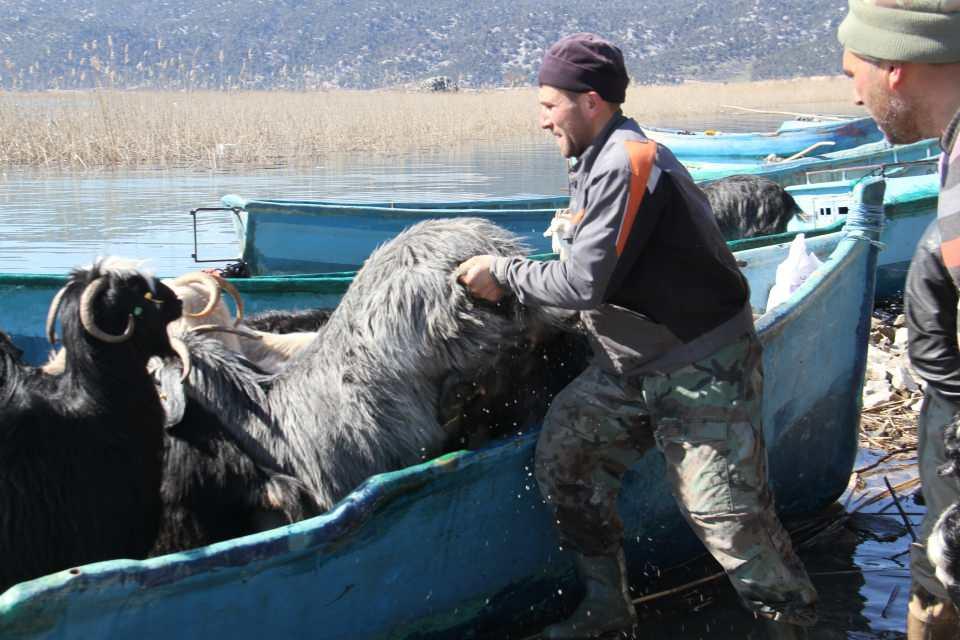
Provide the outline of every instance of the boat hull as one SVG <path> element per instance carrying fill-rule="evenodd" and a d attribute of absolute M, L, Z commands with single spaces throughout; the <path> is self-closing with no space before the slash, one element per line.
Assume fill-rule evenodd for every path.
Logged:
<path fill-rule="evenodd" d="M 937 174 L 918 175 L 888 180 L 885 201 L 886 219 L 880 239 L 882 246 L 879 258 L 876 292 L 878 298 L 902 297 L 907 272 L 919 239 L 926 228 L 936 217 L 939 187 Z M 788 189 L 801 207 L 813 216 L 810 222 L 796 221 L 789 226 L 790 232 L 808 232 L 818 229 L 832 229 L 845 219 L 845 212 L 852 206 L 851 181 L 838 181 L 834 182 L 795 186 Z"/>
<path fill-rule="evenodd" d="M 684 164 L 698 182 L 713 181 L 733 174 L 749 174 L 762 176 L 786 186 L 859 178 L 885 165 L 904 165 L 908 163 L 924 163 L 917 166 L 900 166 L 892 170 L 888 169 L 885 175 L 892 177 L 933 172 L 940 153 L 939 140 L 929 139 L 906 145 L 892 145 L 884 141 L 866 144 L 852 149 L 826 153 L 813 153 L 789 162 L 738 163 L 691 160 L 685 160 Z"/>
<path fill-rule="evenodd" d="M 860 118 L 842 121 L 817 123 L 799 127 L 781 127 L 777 132 L 763 133 L 728 133 L 720 131 L 695 132 L 647 126 L 642 128 L 647 136 L 669 147 L 677 157 L 684 161 L 698 159 L 756 162 L 771 156 L 790 157 L 820 143 L 829 143 L 830 150 L 839 151 L 882 140 L 883 135 L 872 118 Z"/>

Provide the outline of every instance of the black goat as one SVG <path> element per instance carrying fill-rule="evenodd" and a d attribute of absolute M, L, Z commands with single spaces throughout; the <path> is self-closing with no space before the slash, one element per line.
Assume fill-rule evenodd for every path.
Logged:
<path fill-rule="evenodd" d="M 53 340 L 55 318 L 60 315 L 66 353 L 63 374 L 49 375 L 20 363 L 18 353 L 4 336 L 0 350 L 0 546 L 0 590 L 27 579 L 83 563 L 121 557 L 143 558 L 153 543 L 160 522 L 160 458 L 165 413 L 147 368 L 148 358 L 184 352 L 167 338 L 166 325 L 180 315 L 182 305 L 169 289 L 126 263 L 108 259 L 72 272 L 66 286 L 55 296 L 48 318 L 48 333 Z"/>
<path fill-rule="evenodd" d="M 287 334 L 297 332 L 315 332 L 328 321 L 333 309 L 320 308 L 314 309 L 287 311 L 270 310 L 244 318 L 242 324 L 251 329 L 263 332 L 282 334 Z"/>
<path fill-rule="evenodd" d="M 801 218 L 805 215 L 791 195 L 779 184 L 765 177 L 753 175 L 733 175 L 700 186 L 709 200 L 721 231 L 725 239 L 730 240 L 775 234 L 785 232 L 789 221 L 798 214 Z"/>
<path fill-rule="evenodd" d="M 943 512 L 933 527 L 927 542 L 928 557 L 935 568 L 937 577 L 946 588 L 955 606 L 960 607 L 960 501 L 957 501 Z M 938 471 L 943 476 L 960 476 L 960 425 L 956 419 L 946 426 L 944 433 L 945 454 L 948 460 Z"/>
<path fill-rule="evenodd" d="M 155 372 L 167 412 L 168 427 L 164 441 L 162 499 L 163 517 L 156 543 L 149 553 L 155 555 L 197 547 L 298 521 L 323 512 L 309 490 L 299 480 L 282 473 L 264 447 L 231 426 L 247 419 L 244 411 L 258 411 L 266 402 L 266 388 L 269 378 L 254 365 L 215 338 L 185 330 L 180 337 L 188 347 L 193 363 L 189 377 L 182 386 L 177 368 L 165 366 Z"/>

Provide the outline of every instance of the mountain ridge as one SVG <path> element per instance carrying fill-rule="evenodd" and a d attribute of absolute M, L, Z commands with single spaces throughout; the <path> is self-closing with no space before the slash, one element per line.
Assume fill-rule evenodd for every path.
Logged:
<path fill-rule="evenodd" d="M 479 88 L 532 84 L 544 49 L 563 34 L 593 30 L 622 47 L 630 75 L 638 84 L 660 84 L 694 80 L 754 80 L 839 73 L 841 49 L 834 33 L 847 8 L 844 0 L 810 0 L 804 4 L 779 0 L 731 0 L 721 6 L 701 0 L 675 0 L 669 4 L 640 0 L 627 6 L 607 0 L 554 2 L 519 0 L 510 3 L 466 4 L 452 0 L 361 0 L 218 0 L 200 5 L 178 0 L 155 3 L 138 0 L 0 0 L 0 88 L 32 90 L 104 87 L 174 89 L 257 89 L 378 88 L 416 85 L 433 76 L 446 76 L 457 86 Z"/>

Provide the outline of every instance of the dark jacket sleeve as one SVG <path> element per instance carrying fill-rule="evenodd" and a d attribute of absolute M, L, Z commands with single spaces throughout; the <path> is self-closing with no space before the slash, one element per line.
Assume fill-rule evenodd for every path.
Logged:
<path fill-rule="evenodd" d="M 904 297 L 906 322 L 908 330 L 908 349 L 911 362 L 918 373 L 929 386 L 950 402 L 960 403 L 960 352 L 957 335 L 957 320 L 958 292 L 942 260 L 940 250 L 940 233 L 935 219 L 927 228 L 919 243 L 909 269 Z"/>

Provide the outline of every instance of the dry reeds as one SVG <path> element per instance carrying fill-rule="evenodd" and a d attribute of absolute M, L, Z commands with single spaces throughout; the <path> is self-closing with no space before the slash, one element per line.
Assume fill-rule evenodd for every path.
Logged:
<path fill-rule="evenodd" d="M 862 446 L 887 452 L 915 450 L 918 442 L 917 427 L 918 414 L 914 407 L 922 395 L 918 391 L 907 397 L 891 401 L 863 411 L 861 415 L 861 442 Z"/>
<path fill-rule="evenodd" d="M 84 92 L 0 93 L 0 164 L 63 167 L 95 167 L 140 165 L 220 167 L 235 164 L 304 164 L 331 153 L 348 152 L 383 154 L 447 148 L 476 143 L 517 143 L 545 140 L 536 123 L 537 106 L 534 88 L 434 93 L 395 91 L 150 92 L 101 90 Z M 810 112 L 843 108 L 849 89 L 844 78 L 817 78 L 800 80 L 630 88 L 624 111 L 647 124 L 684 124 L 696 119 L 708 125 L 723 117 L 729 122 L 732 112 L 721 105 L 734 104 L 753 108 Z"/>

